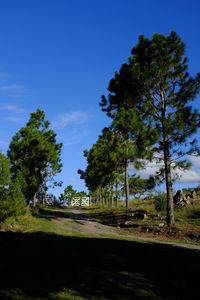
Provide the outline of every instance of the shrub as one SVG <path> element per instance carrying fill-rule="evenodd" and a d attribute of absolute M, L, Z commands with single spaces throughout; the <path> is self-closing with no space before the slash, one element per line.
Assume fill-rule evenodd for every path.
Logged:
<path fill-rule="evenodd" d="M 154 201 L 155 209 L 158 211 L 166 211 L 167 202 L 166 198 L 166 194 L 165 193 L 161 193 L 154 198 L 155 199 Z"/>
<path fill-rule="evenodd" d="M 26 211 L 26 206 L 24 202 L 24 196 L 22 192 L 21 191 L 21 187 L 19 183 L 19 180 L 16 178 L 10 185 L 8 190 L 4 192 L 4 194 L 3 198 L 0 202 L 0 221 L 2 221 L 8 217 L 13 216 L 18 216 L 24 214 Z"/>

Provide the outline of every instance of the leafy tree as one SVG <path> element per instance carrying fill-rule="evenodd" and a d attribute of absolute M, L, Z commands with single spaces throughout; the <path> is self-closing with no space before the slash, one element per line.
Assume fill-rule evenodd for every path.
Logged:
<path fill-rule="evenodd" d="M 79 191 L 81 192 L 76 192 L 76 197 L 81 197 L 79 198 L 86 197 L 87 197 L 87 193 L 84 191 Z"/>
<path fill-rule="evenodd" d="M 99 137 L 96 143 L 92 147 L 89 151 L 85 150 L 84 155 L 87 160 L 87 167 L 85 171 L 79 170 L 78 169 L 78 173 L 82 176 L 80 177 L 85 180 L 87 186 L 91 192 L 97 191 L 97 203 L 103 202 L 108 200 L 108 186 L 113 184 L 115 179 L 115 170 L 117 159 L 116 155 L 117 153 L 116 148 L 118 143 L 114 132 L 109 128 L 104 128 L 102 133 Z"/>
<path fill-rule="evenodd" d="M 76 197 L 77 193 L 77 191 L 73 189 L 73 186 L 72 185 L 68 185 L 65 189 L 63 193 L 60 196 L 60 200 L 64 202 L 65 200 L 69 205 L 71 202 L 73 197 Z"/>
<path fill-rule="evenodd" d="M 45 115 L 43 111 L 37 109 L 37 111 L 31 114 L 30 118 L 28 122 L 25 127 L 21 128 L 19 132 L 15 134 L 10 144 L 9 148 L 8 155 L 10 159 L 11 167 L 11 172 L 12 178 L 16 178 L 17 171 L 20 171 L 21 175 L 22 185 L 22 190 L 25 196 L 28 201 L 32 200 L 35 207 L 36 193 L 40 187 L 43 183 L 45 178 L 47 179 L 47 172 L 49 172 L 53 175 L 60 171 L 62 165 L 60 159 L 61 150 L 62 144 L 56 143 L 56 135 L 53 131 L 49 129 L 49 121 L 45 120 Z"/>
<path fill-rule="evenodd" d="M 10 181 L 10 174 L 9 165 L 9 161 L 4 155 L 1 151 L 0 154 L 0 201 L 2 197 L 4 192 Z"/>
<path fill-rule="evenodd" d="M 107 98 L 104 95 L 100 104 L 102 108 L 110 116 L 115 119 L 121 109 L 128 111 L 133 108 L 135 112 L 139 116 L 139 120 L 143 120 L 145 125 L 141 133 L 142 139 L 134 139 L 137 146 L 143 141 L 145 150 L 149 149 L 151 156 L 146 158 L 152 160 L 152 153 L 159 164 L 163 160 L 163 168 L 160 169 L 159 176 L 163 175 L 166 183 L 167 199 L 167 221 L 168 225 L 174 225 L 174 212 L 172 182 L 172 170 L 189 168 L 190 164 L 183 156 L 193 153 L 196 149 L 196 141 L 192 137 L 196 132 L 200 122 L 200 117 L 198 111 L 192 108 L 191 102 L 195 99 L 199 91 L 200 83 L 200 73 L 195 77 L 189 76 L 188 71 L 187 59 L 185 56 L 185 45 L 181 39 L 174 31 L 168 37 L 160 34 L 156 34 L 150 39 L 140 36 L 138 44 L 133 48 L 131 56 L 128 63 L 123 65 L 119 73 L 116 73 L 109 85 L 109 94 Z M 133 136 L 137 138 L 137 130 L 135 135 L 133 130 Z M 138 121 L 136 120 L 136 126 Z"/>
<path fill-rule="evenodd" d="M 144 38 L 144 36 L 139 36 L 139 43 L 133 48 L 130 63 L 133 72 L 143 86 L 140 99 L 141 103 L 141 113 L 146 121 L 152 126 L 157 137 L 154 145 L 154 150 L 155 156 L 159 162 L 163 159 L 164 165 L 161 171 L 163 172 L 166 184 L 167 198 L 167 221 L 168 225 L 174 225 L 174 211 L 172 181 L 172 169 L 187 169 L 191 164 L 183 157 L 187 154 L 191 154 L 195 149 L 195 141 L 192 137 L 196 132 L 199 125 L 200 116 L 197 110 L 192 108 L 191 102 L 195 99 L 199 91 L 200 83 L 200 74 L 198 73 L 196 77 L 189 76 L 188 71 L 187 59 L 185 56 L 185 45 L 176 32 L 172 31 L 169 36 L 158 34 L 153 35 L 152 39 Z"/>
<path fill-rule="evenodd" d="M 152 152 L 147 150 L 147 146 L 155 139 L 153 133 L 149 124 L 145 123 L 140 112 L 140 97 L 142 92 L 140 83 L 132 71 L 131 66 L 127 64 L 123 64 L 119 72 L 120 73 L 115 72 L 115 77 L 110 81 L 108 89 L 109 93 L 107 97 L 103 96 L 100 105 L 103 111 L 107 112 L 107 115 L 113 119 L 112 126 L 113 129 L 120 138 L 120 147 L 118 147 L 118 156 L 120 164 L 124 165 L 126 203 L 126 207 L 129 208 L 130 199 L 129 192 L 129 177 L 128 168 L 130 163 L 134 163 L 138 168 L 139 166 L 138 159 L 146 157 L 152 158 Z M 146 138 L 148 134 L 148 139 Z"/>
<path fill-rule="evenodd" d="M 153 190 L 155 186 L 155 179 L 151 176 L 147 179 L 143 179 L 135 174 L 133 174 L 130 178 L 130 193 L 133 195 L 143 195 L 147 192 Z"/>

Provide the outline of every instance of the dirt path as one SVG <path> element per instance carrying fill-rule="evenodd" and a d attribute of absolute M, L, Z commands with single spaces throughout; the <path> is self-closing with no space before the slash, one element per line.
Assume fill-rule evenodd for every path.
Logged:
<path fill-rule="evenodd" d="M 90 215 L 87 211 L 75 209 L 68 209 L 66 213 L 59 209 L 56 209 L 54 212 L 55 222 L 65 222 L 65 226 L 71 226 L 72 230 L 75 230 L 85 235 L 94 237 L 103 238 L 112 238 L 133 240 L 138 239 L 144 241 L 155 243 L 171 245 L 175 247 L 183 247 L 183 248 L 200 250 L 200 246 L 189 244 L 178 243 L 176 242 L 162 241 L 151 238 L 133 235 L 120 228 L 104 225 L 100 223 L 90 220 Z M 71 224 L 65 221 L 73 221 Z"/>

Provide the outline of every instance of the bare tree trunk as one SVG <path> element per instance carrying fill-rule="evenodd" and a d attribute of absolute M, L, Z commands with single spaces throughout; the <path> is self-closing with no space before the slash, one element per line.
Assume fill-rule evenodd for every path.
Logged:
<path fill-rule="evenodd" d="M 33 207 L 36 207 L 36 194 L 35 192 L 33 199 Z"/>
<path fill-rule="evenodd" d="M 165 172 L 166 189 L 167 193 L 167 222 L 168 226 L 174 226 L 175 222 L 174 217 L 174 208 L 173 191 L 172 186 L 171 167 L 169 144 L 168 135 L 165 122 L 166 122 L 166 118 L 165 114 L 166 110 L 166 103 L 165 92 L 161 90 L 162 108 L 162 125 L 163 145 L 164 156 Z"/>
<path fill-rule="evenodd" d="M 102 205 L 102 196 L 101 187 L 99 190 L 99 204 Z"/>
<path fill-rule="evenodd" d="M 98 206 L 99 202 L 99 189 L 97 189 L 96 194 L 96 203 Z"/>
<path fill-rule="evenodd" d="M 44 186 L 45 184 L 44 191 L 44 206 L 48 205 L 47 204 L 47 175 L 45 175 L 44 180 Z"/>
<path fill-rule="evenodd" d="M 105 199 L 103 195 L 102 200 L 102 205 L 104 208 L 105 203 Z"/>
<path fill-rule="evenodd" d="M 113 185 L 112 183 L 111 194 L 111 208 L 113 208 L 114 200 L 114 196 Z"/>
<path fill-rule="evenodd" d="M 118 184 L 116 181 L 115 190 L 116 204 L 116 208 L 120 207 L 119 206 L 118 195 Z"/>
<path fill-rule="evenodd" d="M 174 208 L 173 191 L 172 184 L 171 171 L 171 167 L 169 155 L 169 151 L 167 145 L 164 145 L 164 152 L 165 170 L 165 179 L 166 183 L 167 199 L 167 222 L 168 226 L 174 226 L 175 222 L 174 217 Z"/>
<path fill-rule="evenodd" d="M 129 187 L 129 183 L 128 168 L 128 162 L 126 162 L 125 167 L 125 186 L 126 202 L 126 208 L 129 209 L 130 205 L 130 200 Z"/>

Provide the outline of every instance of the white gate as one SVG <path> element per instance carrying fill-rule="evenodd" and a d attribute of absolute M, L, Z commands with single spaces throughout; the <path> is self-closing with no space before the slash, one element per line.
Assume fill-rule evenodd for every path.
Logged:
<path fill-rule="evenodd" d="M 90 204 L 90 202 L 89 197 L 74 197 L 73 199 L 72 197 L 71 206 L 89 206 Z"/>

